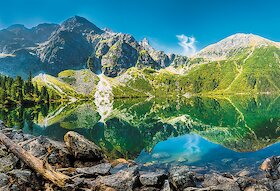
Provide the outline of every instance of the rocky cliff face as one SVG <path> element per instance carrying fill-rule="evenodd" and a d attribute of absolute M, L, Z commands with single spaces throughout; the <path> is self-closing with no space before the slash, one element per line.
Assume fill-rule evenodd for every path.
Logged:
<path fill-rule="evenodd" d="M 102 30 L 84 18 L 76 16 L 67 20 L 60 25 L 50 24 L 41 24 L 30 29 L 27 28 L 22 25 L 15 25 L 0 31 L 0 52 L 2 56 L 0 58 L 0 65 L 4 66 L 9 65 L 11 69 L 17 68 L 18 72 L 11 74 L 10 71 L 5 71 L 5 67 L 1 67 L 3 73 L 10 75 L 27 74 L 31 71 L 36 72 L 44 71 L 53 75 L 55 75 L 64 70 L 69 69 L 76 69 L 89 68 L 94 72 L 98 74 L 102 72 L 107 76 L 115 77 L 123 73 L 130 67 L 137 67 L 141 68 L 148 67 L 156 69 L 164 68 L 168 66 L 173 62 L 175 55 L 167 55 L 162 51 L 158 51 L 152 48 L 146 38 L 139 43 L 130 34 L 115 33 L 107 29 Z M 20 49 L 26 50 L 26 57 L 32 56 L 32 65 L 28 68 L 20 67 L 26 65 L 25 58 L 21 57 L 17 54 Z"/>
<path fill-rule="evenodd" d="M 50 36 L 49 40 L 39 45 L 36 49 L 36 53 L 40 58 L 43 63 L 45 63 L 48 72 L 55 74 L 63 70 L 71 68 L 73 69 L 78 68 L 82 68 L 85 64 L 88 57 L 92 52 L 93 48 L 88 38 L 89 34 L 96 35 L 100 35 L 103 31 L 85 19 L 81 17 L 76 16 L 67 20 Z"/>
<path fill-rule="evenodd" d="M 173 54 L 168 55 L 166 54 L 162 51 L 158 51 L 153 48 L 149 43 L 149 42 L 145 37 L 140 43 L 141 46 L 149 53 L 153 60 L 155 60 L 160 66 L 160 67 L 164 68 L 169 66 L 173 61 L 175 57 L 175 55 Z"/>
<path fill-rule="evenodd" d="M 30 29 L 27 28 L 23 25 L 17 24 L 9 27 L 0 31 L 0 52 L 5 53 L 12 53 L 19 49 L 24 48 L 32 47 L 36 46 L 36 43 L 40 43 L 45 41 L 48 39 L 52 32 L 53 32 L 57 29 L 58 25 L 54 24 L 41 24 L 37 26 Z"/>

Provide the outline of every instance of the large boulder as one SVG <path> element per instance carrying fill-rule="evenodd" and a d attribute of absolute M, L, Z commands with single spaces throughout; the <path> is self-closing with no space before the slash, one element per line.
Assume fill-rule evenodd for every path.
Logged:
<path fill-rule="evenodd" d="M 217 189 L 215 190 L 232 191 L 240 191 L 239 185 L 234 179 L 230 178 L 217 174 L 213 173 L 215 174 L 209 174 L 205 175 L 205 178 L 203 184 L 202 182 L 203 187 L 211 187 Z"/>
<path fill-rule="evenodd" d="M 147 172 L 140 175 L 140 181 L 142 185 L 146 186 L 150 186 L 161 187 L 163 185 L 164 181 L 167 177 L 164 173 L 156 172 Z"/>
<path fill-rule="evenodd" d="M 106 187 L 116 189 L 114 190 L 123 191 L 132 191 L 139 183 L 139 174 L 138 167 L 136 166 L 132 167 L 131 167 L 126 170 L 122 171 L 120 171 L 117 173 L 113 175 L 105 176 L 100 178 L 99 182 Z"/>
<path fill-rule="evenodd" d="M 190 187 L 194 187 L 196 186 L 196 182 L 195 177 L 193 172 L 191 172 L 187 166 L 182 166 L 178 167 L 174 167 L 170 169 L 170 174 L 169 178 L 170 182 L 176 189 L 177 190 L 184 190 L 184 188 Z"/>
<path fill-rule="evenodd" d="M 72 153 L 76 159 L 87 160 L 96 160 L 94 161 L 101 160 L 103 157 L 103 155 L 100 147 L 99 147 L 95 144 L 87 139 L 83 136 L 75 132 L 71 131 L 67 133 L 66 133 L 64 137 L 64 140 L 67 147 L 70 153 Z"/>
<path fill-rule="evenodd" d="M 274 179 L 276 180 L 280 178 L 280 156 L 275 156 L 268 158 L 264 161 L 260 167 L 261 170 L 266 171 L 268 179 L 269 178 Z"/>
<path fill-rule="evenodd" d="M 274 182 L 273 187 L 275 190 L 280 190 L 280 179 L 278 179 L 278 180 Z"/>

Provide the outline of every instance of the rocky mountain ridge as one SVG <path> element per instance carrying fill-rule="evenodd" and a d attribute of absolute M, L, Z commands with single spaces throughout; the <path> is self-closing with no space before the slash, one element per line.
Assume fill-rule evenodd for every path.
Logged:
<path fill-rule="evenodd" d="M 14 76 L 28 74 L 30 71 L 36 74 L 43 71 L 49 74 L 56 75 L 60 72 L 67 69 L 78 69 L 89 68 L 97 74 L 102 72 L 107 76 L 114 77 L 121 74 L 131 67 L 139 67 L 137 68 L 150 67 L 156 69 L 164 68 L 170 65 L 175 59 L 176 55 L 168 55 L 161 51 L 157 51 L 152 48 L 147 50 L 144 44 L 137 42 L 132 35 L 120 33 L 115 33 L 109 30 L 102 30 L 86 19 L 77 15 L 65 21 L 60 25 L 52 24 L 42 24 L 32 28 L 28 29 L 22 25 L 14 25 L 6 29 L 0 30 L 0 50 L 1 54 L 0 61 L 0 69 L 1 73 Z M 16 72 L 11 72 L 16 68 Z"/>
<path fill-rule="evenodd" d="M 246 51 L 248 49 L 258 47 L 258 48 L 268 46 L 273 46 L 280 47 L 280 43 L 272 41 L 264 38 L 260 36 L 252 34 L 238 33 L 233 35 L 232 35 L 214 44 L 208 46 L 203 49 L 197 53 L 194 57 L 197 58 L 204 58 L 208 59 L 212 61 L 217 60 L 222 60 L 227 59 L 234 56 L 242 51 Z"/>

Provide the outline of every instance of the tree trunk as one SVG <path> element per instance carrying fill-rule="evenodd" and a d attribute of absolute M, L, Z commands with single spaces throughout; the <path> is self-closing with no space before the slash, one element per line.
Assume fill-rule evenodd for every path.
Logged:
<path fill-rule="evenodd" d="M 5 135 L 2 133 L 0 133 L 0 141 L 14 154 L 27 165 L 38 173 L 45 179 L 50 181 L 56 185 L 60 187 L 65 187 L 67 180 L 70 180 L 70 177 L 59 172 L 56 172 L 50 164 L 44 162 L 44 161 L 37 158 L 31 154 L 15 143 Z"/>

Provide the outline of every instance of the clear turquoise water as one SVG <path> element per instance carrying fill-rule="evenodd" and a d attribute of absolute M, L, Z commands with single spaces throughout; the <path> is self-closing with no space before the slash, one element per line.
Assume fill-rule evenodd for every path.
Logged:
<path fill-rule="evenodd" d="M 144 99 L 132 99 L 114 100 L 112 108 L 108 108 L 106 115 L 98 113 L 98 109 L 93 102 L 84 102 L 68 104 L 63 103 L 54 105 L 43 105 L 27 108 L 0 109 L 0 118 L 9 126 L 15 126 L 15 128 L 21 128 L 27 133 L 47 136 L 57 140 L 62 140 L 65 133 L 70 130 L 77 131 L 100 146 L 109 157 L 114 158 L 122 157 L 135 160 L 147 166 L 183 164 L 199 166 L 206 170 L 230 171 L 234 172 L 243 169 L 257 170 L 260 163 L 266 158 L 273 155 L 280 155 L 280 145 L 279 141 L 280 133 L 280 96 L 259 96 L 251 97 L 243 96 L 241 97 L 213 98 L 202 98 L 196 97 L 188 99 L 163 100 L 157 99 L 148 100 Z"/>

